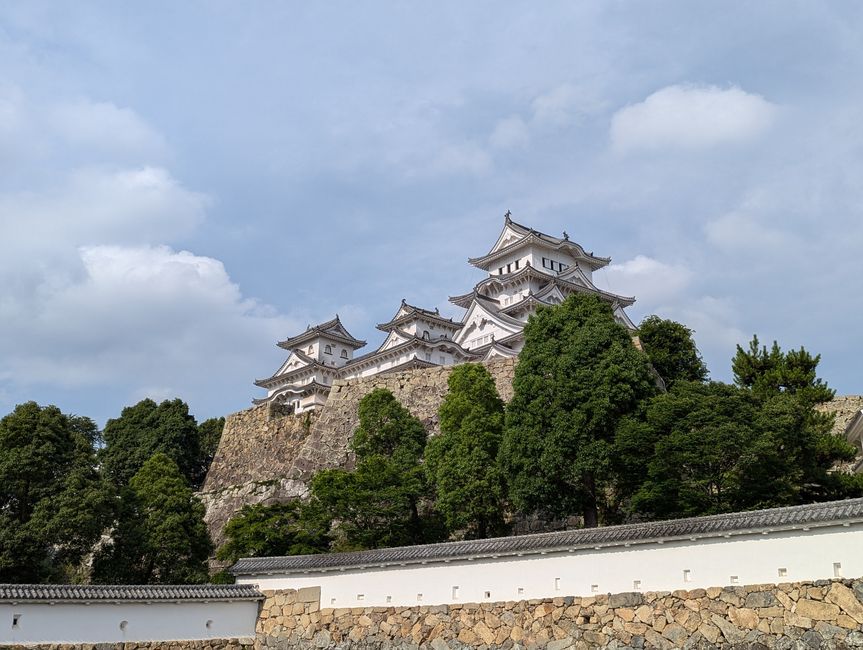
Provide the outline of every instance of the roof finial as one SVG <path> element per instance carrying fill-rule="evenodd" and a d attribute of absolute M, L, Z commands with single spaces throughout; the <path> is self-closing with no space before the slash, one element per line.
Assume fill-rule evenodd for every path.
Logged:
<path fill-rule="evenodd" d="M 567 232 L 564 229 L 563 234 L 563 236 L 564 240 L 568 241 L 569 240 L 569 236 Z"/>
<path fill-rule="evenodd" d="M 510 224 L 512 220 L 511 217 L 511 210 L 510 212 L 509 208 L 505 214 L 505 221 L 508 225 L 509 222 Z"/>

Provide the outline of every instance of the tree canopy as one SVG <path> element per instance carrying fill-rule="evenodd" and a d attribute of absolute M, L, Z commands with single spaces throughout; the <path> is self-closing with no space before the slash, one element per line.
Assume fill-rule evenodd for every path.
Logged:
<path fill-rule="evenodd" d="M 112 506 L 111 491 L 99 480 L 92 443 L 99 437 L 95 424 L 87 418 L 64 414 L 55 406 L 41 407 L 33 401 L 15 407 L 13 412 L 0 420 L 0 582 L 38 582 L 46 580 L 78 581 L 77 566 L 96 540 L 111 516 Z"/>
<path fill-rule="evenodd" d="M 439 539 L 442 531 L 436 516 L 430 509 L 430 490 L 420 463 L 427 435 L 421 423 L 404 408 L 388 390 L 376 388 L 362 399 L 359 406 L 359 425 L 350 445 L 356 456 L 356 466 L 354 470 L 332 469 L 318 472 L 311 482 L 311 501 L 331 521 L 336 522 L 333 550 L 353 550 L 422 543 Z"/>
<path fill-rule="evenodd" d="M 582 515 L 586 526 L 596 526 L 610 475 L 616 429 L 620 419 L 638 409 L 641 401 L 657 391 L 647 357 L 635 347 L 626 328 L 616 322 L 610 305 L 594 295 L 574 294 L 557 307 L 542 307 L 531 317 L 524 331 L 525 341 L 515 372 L 513 398 L 506 412 L 506 423 L 500 462 L 509 476 L 509 496 L 516 508 L 526 512 L 541 512 L 550 516 Z"/>
<path fill-rule="evenodd" d="M 241 557 L 298 555 L 325 552 L 329 546 L 329 523 L 320 512 L 312 511 L 313 505 L 291 501 L 283 503 L 247 505 L 227 524 L 224 531 L 227 541 L 218 550 L 217 559 L 234 562 Z"/>
<path fill-rule="evenodd" d="M 654 368 L 663 380 L 668 390 L 678 381 L 695 381 L 702 382 L 706 380 L 708 372 L 692 337 L 693 331 L 679 323 L 653 315 L 644 319 L 637 330 L 643 348 Z"/>
<path fill-rule="evenodd" d="M 492 376 L 484 366 L 477 364 L 464 364 L 453 369 L 448 379 L 448 391 L 439 410 L 441 434 L 429 440 L 425 454 L 425 464 L 429 479 L 435 487 L 436 507 L 444 517 L 447 527 L 452 531 L 459 531 L 467 538 L 481 538 L 504 532 L 505 495 L 506 491 L 503 473 L 498 466 L 497 457 L 503 433 L 504 405 L 497 392 Z"/>
<path fill-rule="evenodd" d="M 212 546 L 203 519 L 204 507 L 196 498 L 176 464 L 167 454 L 157 452 L 144 463 L 123 491 L 121 511 L 110 542 L 104 545 L 97 554 L 94 565 L 94 580 L 103 583 L 180 584 L 205 582 L 208 576 L 207 561 Z"/>
<path fill-rule="evenodd" d="M 820 355 L 813 356 L 802 347 L 798 350 L 783 352 L 775 340 L 770 350 L 760 344 L 757 336 L 753 336 L 746 351 L 739 344 L 732 365 L 736 385 L 750 390 L 756 395 L 764 399 L 784 393 L 795 395 L 806 403 L 813 404 L 830 401 L 836 392 L 829 388 L 823 380 L 817 377 L 817 367 L 820 361 Z"/>
<path fill-rule="evenodd" d="M 144 463 L 156 453 L 163 453 L 172 459 L 189 482 L 196 486 L 203 478 L 201 470 L 202 463 L 199 428 L 186 403 L 179 399 L 166 400 L 158 404 L 150 399 L 145 399 L 134 405 L 124 408 L 119 418 L 107 420 L 103 434 L 106 447 L 99 454 L 106 475 L 117 487 L 127 484 Z"/>
<path fill-rule="evenodd" d="M 833 392 L 817 375 L 818 356 L 813 357 L 803 349 L 784 354 L 776 342 L 769 351 L 754 337 L 747 351 L 739 346 L 733 364 L 736 385 L 677 381 L 668 393 L 653 397 L 641 418 L 631 418 L 620 427 L 617 446 L 621 451 L 620 463 L 630 477 L 623 490 L 633 493 L 632 509 L 644 517 L 676 517 L 780 506 L 859 494 L 860 480 L 830 471 L 837 461 L 852 459 L 856 451 L 841 437 L 830 433 L 832 419 L 813 410 L 813 404 L 831 399 Z"/>

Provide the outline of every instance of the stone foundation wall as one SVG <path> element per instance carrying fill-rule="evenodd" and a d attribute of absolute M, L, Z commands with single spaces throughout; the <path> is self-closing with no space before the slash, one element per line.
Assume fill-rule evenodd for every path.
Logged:
<path fill-rule="evenodd" d="M 254 639 L 236 639 L 212 640 L 158 641 L 146 642 L 90 643 L 23 645 L 6 645 L 0 644 L 0 650 L 253 650 L 256 646 Z"/>
<path fill-rule="evenodd" d="M 861 410 L 863 410 L 863 396 L 857 395 L 850 395 L 846 396 L 838 396 L 829 402 L 816 405 L 816 410 L 827 413 L 833 413 L 835 417 L 833 429 L 833 434 L 844 434 L 852 418 Z"/>
<path fill-rule="evenodd" d="M 702 589 L 689 591 L 630 593 L 511 602 L 414 607 L 319 609 L 319 590 L 267 591 L 257 629 L 260 650 L 303 648 L 447 650 L 461 648 L 490 649 L 528 648 L 561 650 L 673 648 L 712 649 L 838 649 L 863 647 L 863 581 L 840 580 Z"/>
<path fill-rule="evenodd" d="M 298 467 L 298 454 L 309 437 L 319 415 L 314 412 L 296 415 L 283 415 L 263 405 L 227 416 L 220 443 L 199 496 L 206 509 L 205 520 L 214 542 L 217 546 L 224 541 L 223 530 L 229 519 L 245 505 L 259 503 L 273 503 L 303 496 L 308 492 L 306 483 L 293 477 L 305 475 L 302 466 Z"/>
<path fill-rule="evenodd" d="M 387 388 L 414 415 L 420 419 L 431 435 L 439 433 L 438 410 L 447 389 L 447 383 L 452 367 L 436 367 L 427 369 L 384 374 L 369 378 L 335 382 L 325 407 L 320 411 L 294 415 L 283 415 L 266 405 L 254 407 L 228 416 L 219 446 L 199 496 L 206 508 L 205 520 L 216 546 L 224 541 L 223 529 L 231 517 L 247 504 L 273 503 L 306 496 L 311 477 L 321 469 L 351 465 L 352 460 L 347 446 L 358 424 L 359 400 L 375 388 Z M 516 359 L 502 359 L 486 364 L 504 401 L 510 400 Z"/>

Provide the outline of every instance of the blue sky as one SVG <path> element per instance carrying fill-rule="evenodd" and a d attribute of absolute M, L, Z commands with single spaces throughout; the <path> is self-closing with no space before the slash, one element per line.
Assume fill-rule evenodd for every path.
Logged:
<path fill-rule="evenodd" d="M 31 398 L 101 422 L 143 397 L 183 397 L 200 419 L 239 410 L 260 394 L 251 381 L 270 374 L 284 359 L 274 342 L 338 312 L 353 335 L 380 343 L 374 324 L 389 319 L 400 299 L 460 315 L 445 299 L 470 289 L 483 275 L 464 261 L 489 250 L 508 208 L 517 220 L 554 235 L 565 230 L 588 249 L 614 260 L 596 279 L 600 287 L 636 297 L 634 320 L 654 312 L 690 325 L 714 378 L 728 381 L 734 345 L 752 336 L 822 353 L 822 375 L 841 393 L 861 393 L 863 202 L 863 8 L 857 3 L 774 2 L 392 3 L 187 2 L 3 3 L 0 15 L 0 412 Z"/>

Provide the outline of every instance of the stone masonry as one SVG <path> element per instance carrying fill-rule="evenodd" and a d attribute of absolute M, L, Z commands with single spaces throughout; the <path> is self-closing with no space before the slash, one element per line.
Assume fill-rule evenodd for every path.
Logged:
<path fill-rule="evenodd" d="M 839 580 L 701 589 L 689 591 L 632 593 L 511 602 L 450 604 L 439 606 L 320 609 L 318 588 L 267 592 L 257 627 L 257 648 L 264 650 L 304 648 L 437 650 L 511 648 L 555 650 L 574 649 L 690 649 L 825 650 L 863 647 L 863 581 Z"/>
<path fill-rule="evenodd" d="M 154 641 L 149 642 L 86 643 L 66 644 L 14 645 L 0 645 L 0 650 L 253 650 L 256 646 L 254 639 L 235 639 L 213 640 Z"/>
<path fill-rule="evenodd" d="M 447 390 L 447 382 L 452 366 L 425 369 L 384 374 L 368 378 L 334 382 L 327 404 L 319 414 L 313 412 L 296 415 L 283 415 L 268 405 L 257 406 L 228 416 L 219 446 L 199 496 L 206 508 L 205 519 L 216 546 L 224 541 L 223 528 L 231 517 L 247 504 L 273 503 L 306 496 L 311 477 L 321 469 L 351 465 L 348 444 L 358 424 L 358 409 L 361 398 L 375 388 L 388 388 L 407 409 L 422 421 L 431 436 L 439 432 L 437 411 Z M 506 402 L 511 398 L 515 359 L 502 359 L 486 364 L 494 378 L 500 395 Z"/>

